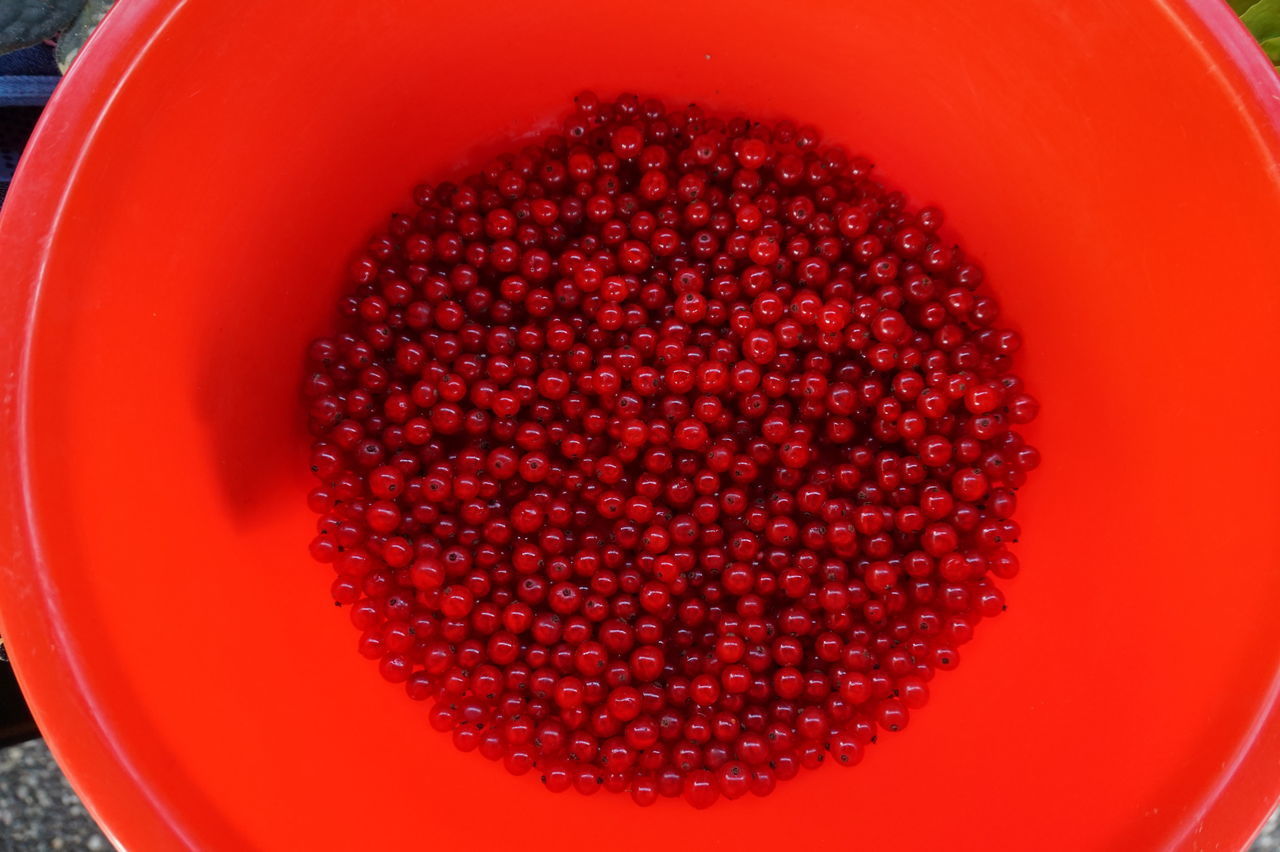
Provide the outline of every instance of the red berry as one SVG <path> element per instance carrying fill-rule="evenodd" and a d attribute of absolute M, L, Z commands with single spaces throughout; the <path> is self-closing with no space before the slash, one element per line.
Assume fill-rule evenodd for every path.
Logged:
<path fill-rule="evenodd" d="M 687 801 L 696 808 L 704 809 L 714 804 L 720 794 L 716 779 L 711 772 L 705 769 L 695 769 L 687 774 L 684 781 L 684 795 Z"/>
<path fill-rule="evenodd" d="M 1016 430 L 1036 417 L 1040 406 L 1010 369 L 1022 338 L 999 325 L 1000 309 L 976 263 L 936 233 L 944 217 L 935 207 L 914 212 L 873 178 L 869 162 L 823 142 L 813 128 L 718 119 L 693 106 L 673 112 L 628 94 L 608 103 L 584 92 L 558 134 L 496 159 L 459 181 L 415 187 L 413 216 L 396 216 L 350 265 L 337 331 L 309 346 L 301 390 L 313 439 L 307 504 L 319 517 L 309 548 L 359 633 L 358 650 L 413 700 L 430 702 L 428 724 L 517 775 L 533 771 L 550 792 L 627 793 L 640 807 L 683 795 L 695 808 L 771 790 L 806 767 L 857 764 L 879 731 L 899 731 L 927 701 L 934 673 L 955 667 L 978 622 L 1006 608 L 998 582 L 1018 574 L 1016 494 L 1041 458 Z"/>

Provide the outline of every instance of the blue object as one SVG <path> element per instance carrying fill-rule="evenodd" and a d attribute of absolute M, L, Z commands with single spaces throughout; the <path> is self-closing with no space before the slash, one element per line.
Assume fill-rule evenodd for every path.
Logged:
<path fill-rule="evenodd" d="M 0 56 L 0 75 L 7 76 L 57 76 L 59 72 L 51 45 L 38 44 Z"/>
<path fill-rule="evenodd" d="M 20 155 L 40 113 L 61 78 L 50 45 L 40 44 L 0 56 L 0 200 L 2 200 Z"/>
<path fill-rule="evenodd" d="M 49 75 L 24 75 L 22 76 L 0 76 L 0 107 L 43 106 L 48 100 L 61 77 Z M 0 116 L 0 121 L 5 120 Z"/>

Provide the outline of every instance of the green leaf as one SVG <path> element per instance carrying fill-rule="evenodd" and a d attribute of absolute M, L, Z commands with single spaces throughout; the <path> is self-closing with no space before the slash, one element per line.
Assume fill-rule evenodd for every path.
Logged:
<path fill-rule="evenodd" d="M 1241 15 L 1249 8 L 1257 2 L 1257 0 L 1228 0 L 1230 6 L 1237 15 Z"/>
<path fill-rule="evenodd" d="M 55 51 L 55 58 L 60 69 L 65 73 L 68 69 L 90 35 L 113 5 L 116 0 L 88 0 L 71 25 L 59 39 Z"/>
<path fill-rule="evenodd" d="M 35 44 L 54 36 L 67 27 L 84 5 L 85 0 L 0 0 L 0 53 L 5 53 Z"/>
<path fill-rule="evenodd" d="M 1256 39 L 1261 43 L 1280 36 L 1280 0 L 1260 0 L 1251 6 L 1241 15 L 1241 19 Z"/>
<path fill-rule="evenodd" d="M 1260 42 L 1261 46 L 1271 60 L 1276 65 L 1280 65 L 1280 37 L 1275 37 Z"/>

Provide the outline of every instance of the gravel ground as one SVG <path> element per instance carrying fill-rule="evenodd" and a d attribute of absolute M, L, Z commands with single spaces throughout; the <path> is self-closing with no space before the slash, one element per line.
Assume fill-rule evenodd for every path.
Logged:
<path fill-rule="evenodd" d="M 26 852 L 30 850 L 108 850 L 111 846 L 95 825 L 55 764 L 43 742 L 37 740 L 0 750 L 0 852 Z"/>
<path fill-rule="evenodd" d="M 0 751 L 0 852 L 27 852 L 31 850 L 109 850 L 110 845 L 98 830 L 56 766 L 43 742 L 39 740 Z M 1273 815 L 1250 852 L 1280 852 L 1280 812 Z"/>
<path fill-rule="evenodd" d="M 1276 810 L 1268 820 L 1261 833 L 1251 848 L 1250 852 L 1277 852 L 1280 848 L 1280 810 Z"/>

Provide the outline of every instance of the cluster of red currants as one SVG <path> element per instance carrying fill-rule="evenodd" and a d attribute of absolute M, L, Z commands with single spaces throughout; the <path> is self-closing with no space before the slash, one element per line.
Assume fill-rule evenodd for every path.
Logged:
<path fill-rule="evenodd" d="M 358 649 L 414 699 L 431 702 L 430 724 L 517 774 L 535 771 L 550 790 L 627 791 L 640 805 L 683 794 L 695 806 L 771 789 L 827 759 L 853 766 L 880 731 L 899 731 L 926 701 L 935 670 L 952 668 L 979 621 L 1005 609 L 996 580 L 1017 573 L 1015 492 L 1040 459 L 1013 428 L 1036 417 L 1037 404 L 1010 369 L 1020 336 L 1002 327 L 979 267 L 939 236 L 940 210 L 914 210 L 872 178 L 870 164 L 790 123 L 724 119 L 625 94 L 609 104 L 586 92 L 559 133 L 496 160 L 462 181 L 417 187 L 415 214 L 396 215 L 353 265 L 339 333 L 311 344 L 305 393 L 313 436 L 311 508 L 320 516 L 311 554 L 337 571 L 331 592 L 362 632 Z"/>

